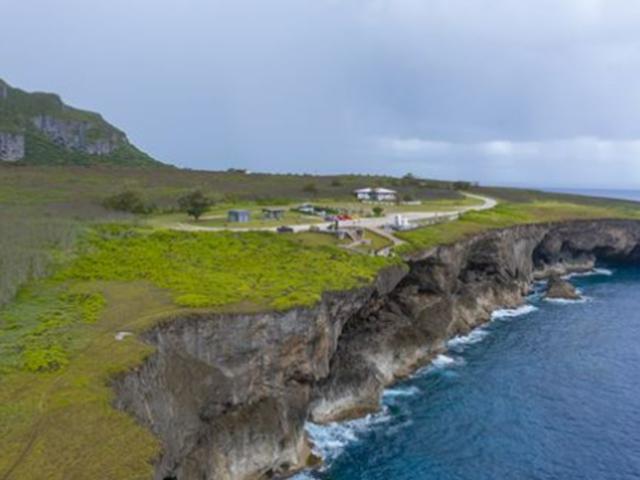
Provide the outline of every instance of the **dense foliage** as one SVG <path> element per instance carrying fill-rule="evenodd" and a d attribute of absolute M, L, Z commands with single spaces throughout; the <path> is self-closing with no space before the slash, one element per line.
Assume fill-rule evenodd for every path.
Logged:
<path fill-rule="evenodd" d="M 307 248 L 294 240 L 273 233 L 223 233 L 132 230 L 128 228 L 113 226 L 98 228 L 86 247 L 86 253 L 82 255 L 67 269 L 59 273 L 57 278 L 79 280 L 146 280 L 173 292 L 177 304 L 190 307 L 214 307 L 242 303 L 278 309 L 311 304 L 319 300 L 323 291 L 348 289 L 372 279 L 379 269 L 390 262 L 386 259 L 354 255 L 334 247 Z"/>

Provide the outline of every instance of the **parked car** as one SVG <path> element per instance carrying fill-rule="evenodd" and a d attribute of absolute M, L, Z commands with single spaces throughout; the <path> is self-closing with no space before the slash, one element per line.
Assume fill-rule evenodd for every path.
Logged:
<path fill-rule="evenodd" d="M 278 227 L 277 230 L 278 233 L 293 233 L 294 231 L 294 229 L 288 226 L 283 226 L 285 225 Z"/>

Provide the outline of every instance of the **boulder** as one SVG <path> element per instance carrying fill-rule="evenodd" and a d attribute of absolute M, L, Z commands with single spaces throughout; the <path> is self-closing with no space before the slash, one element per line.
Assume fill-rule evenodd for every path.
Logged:
<path fill-rule="evenodd" d="M 571 283 L 559 276 L 555 275 L 549 278 L 547 291 L 545 297 L 551 299 L 556 299 L 577 300 L 581 298 L 575 287 Z"/>

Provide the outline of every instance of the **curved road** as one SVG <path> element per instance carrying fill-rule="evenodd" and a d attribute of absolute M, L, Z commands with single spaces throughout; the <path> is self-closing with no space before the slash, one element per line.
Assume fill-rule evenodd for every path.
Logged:
<path fill-rule="evenodd" d="M 401 242 L 395 237 L 385 232 L 383 227 L 394 223 L 395 216 L 400 214 L 410 222 L 408 223 L 423 222 L 427 220 L 458 215 L 471 211 L 481 211 L 493 208 L 497 205 L 497 201 L 493 198 L 467 193 L 463 194 L 468 197 L 481 200 L 483 204 L 457 208 L 448 211 L 432 212 L 410 212 L 392 213 L 385 216 L 378 217 L 364 218 L 340 222 L 340 226 L 345 227 L 359 227 L 369 229 L 381 234 L 396 243 Z M 201 226 L 179 223 L 173 228 L 178 230 L 195 231 L 276 231 L 278 227 L 258 227 L 254 228 L 240 227 L 236 228 L 218 227 L 211 227 Z M 323 229 L 330 227 L 335 222 L 321 222 L 323 223 L 303 224 L 289 226 L 296 232 L 306 231 L 313 227 Z"/>

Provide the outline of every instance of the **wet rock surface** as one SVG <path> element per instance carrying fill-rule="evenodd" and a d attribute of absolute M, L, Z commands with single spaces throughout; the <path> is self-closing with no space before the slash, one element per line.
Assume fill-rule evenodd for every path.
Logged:
<path fill-rule="evenodd" d="M 553 299 L 579 300 L 581 297 L 575 287 L 568 281 L 557 275 L 555 275 L 549 278 L 547 290 L 544 298 Z"/>

